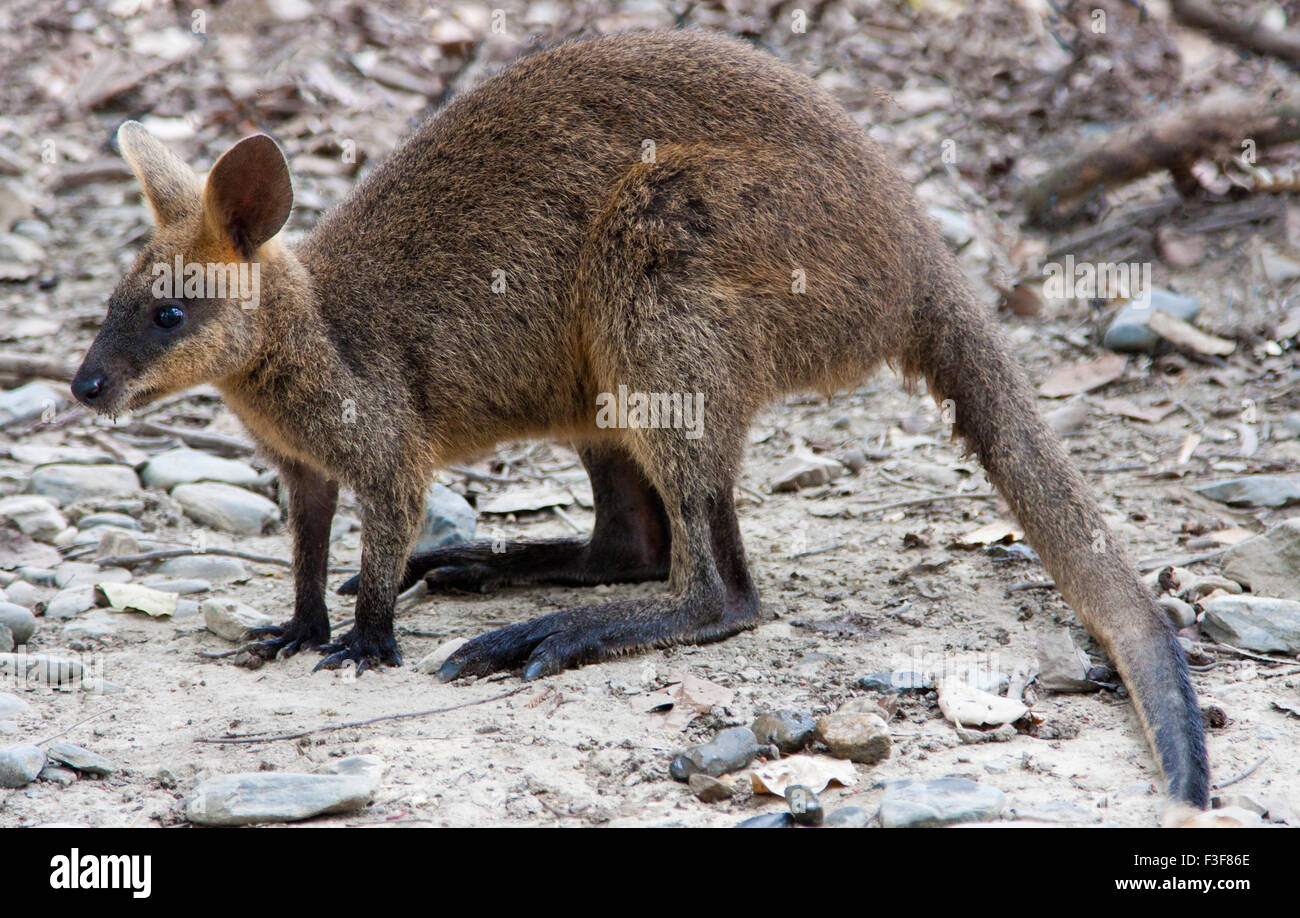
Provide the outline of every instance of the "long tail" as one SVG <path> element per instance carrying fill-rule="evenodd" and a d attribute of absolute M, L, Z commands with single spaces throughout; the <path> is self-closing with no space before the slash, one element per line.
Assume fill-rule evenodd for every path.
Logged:
<path fill-rule="evenodd" d="M 956 428 L 983 463 L 989 477 L 1011 507 L 1063 596 L 1112 659 L 1131 695 L 1149 743 L 1161 766 L 1171 799 L 1202 809 L 1208 805 L 1209 777 L 1202 718 L 1188 674 L 1186 660 L 1167 619 L 1137 575 L 1099 513 L 1092 494 L 1055 435 L 1039 416 L 1027 379 L 986 310 L 980 308 L 956 264 L 932 266 L 930 293 L 916 308 L 909 352 L 904 356 L 902 369 L 911 377 L 925 376 L 937 401 L 952 400 Z"/>

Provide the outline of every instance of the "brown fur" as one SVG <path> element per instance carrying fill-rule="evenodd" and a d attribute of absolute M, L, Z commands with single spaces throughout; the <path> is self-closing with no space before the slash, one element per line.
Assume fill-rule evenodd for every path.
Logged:
<path fill-rule="evenodd" d="M 750 421 L 757 410 L 793 389 L 830 392 L 857 384 L 882 361 L 891 361 L 956 405 L 956 424 L 1010 503 L 1062 591 L 1120 668 L 1176 798 L 1203 807 L 1207 782 L 1199 712 L 1168 624 L 1112 540 L 1081 478 L 1038 416 L 1025 379 L 908 187 L 842 109 L 805 77 L 743 43 L 680 31 L 575 42 L 527 57 L 463 96 L 423 126 L 296 247 L 272 240 L 290 191 L 281 155 L 265 137 L 249 138 L 225 156 L 201 193 L 177 160 L 137 126 L 122 129 L 122 146 L 158 215 L 158 232 L 114 297 L 108 321 L 82 369 L 109 380 L 95 407 L 109 410 L 204 380 L 212 381 L 286 474 L 297 546 L 295 618 L 261 647 L 267 653 L 318 645 L 328 638 L 322 588 L 336 482 L 354 488 L 363 508 L 363 555 L 355 625 L 325 664 L 395 662 L 391 609 L 397 590 L 428 570 L 431 585 L 669 578 L 670 593 L 659 599 L 582 607 L 492 632 L 462 648 L 443 671 L 446 677 L 523 665 L 529 677 L 654 644 L 715 639 L 754 625 L 758 610 L 730 500 Z M 498 557 L 474 545 L 407 560 L 427 482 L 437 467 L 487 452 L 504 439 L 555 436 L 579 442 L 597 495 L 597 528 L 590 541 L 511 546 Z M 145 360 L 132 337 L 151 302 L 140 297 L 139 270 L 178 251 L 190 257 L 252 257 L 262 265 L 262 308 L 248 315 L 233 307 L 208 309 L 171 349 Z M 596 396 L 622 385 L 633 391 L 705 394 L 705 436 L 693 441 L 674 431 L 596 427 Z M 655 142 L 654 161 L 643 161 L 644 140 Z M 498 270 L 507 290 L 491 290 Z"/>

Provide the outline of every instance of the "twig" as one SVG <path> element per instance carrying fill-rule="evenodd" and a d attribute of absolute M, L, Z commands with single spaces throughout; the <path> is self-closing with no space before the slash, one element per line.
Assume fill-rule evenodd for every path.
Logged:
<path fill-rule="evenodd" d="M 1295 660 L 1279 659 L 1251 652 L 1222 643 L 1217 642 L 1213 642 L 1205 645 L 1215 649 L 1221 649 L 1241 656 L 1246 658 L 1277 665 L 1297 665 Z"/>
<path fill-rule="evenodd" d="M 1214 784 L 1213 789 L 1218 790 L 1239 782 L 1247 778 L 1255 772 L 1263 763 L 1269 759 L 1269 755 L 1265 755 L 1243 772 L 1228 780 Z"/>
<path fill-rule="evenodd" d="M 115 708 L 109 707 L 78 722 L 59 732 L 40 740 L 36 741 L 35 745 L 42 745 L 67 734 L 78 727 L 108 713 L 112 712 Z"/>
<path fill-rule="evenodd" d="M 893 509 L 925 505 L 931 503 L 965 499 L 980 500 L 989 500 L 996 499 L 998 495 L 992 492 L 958 492 L 903 500 L 862 508 L 857 511 L 858 515 L 870 513 L 887 511 Z"/>
<path fill-rule="evenodd" d="M 1054 581 L 1050 580 L 1038 580 L 1036 581 L 1022 581 L 1009 585 L 1005 591 L 1007 595 L 1022 591 L 1056 589 L 1056 585 Z"/>
<path fill-rule="evenodd" d="M 256 563 L 262 563 L 288 567 L 292 567 L 292 562 L 285 559 L 236 550 L 213 547 L 201 550 L 195 550 L 190 548 L 176 549 L 165 549 L 131 555 L 111 556 L 93 559 L 94 563 L 104 566 L 132 567 L 139 564 L 185 556 L 215 555 L 236 558 Z"/>
<path fill-rule="evenodd" d="M 70 381 L 75 374 L 75 368 L 59 360 L 53 358 L 5 352 L 0 354 L 0 373 L 25 377 L 39 377 L 62 381 Z"/>
<path fill-rule="evenodd" d="M 1195 563 L 1216 559 L 1227 551 L 1231 546 L 1226 547 L 1202 554 L 1169 558 L 1151 558 L 1141 560 L 1138 565 L 1138 571 L 1146 572 L 1167 566 L 1185 566 Z"/>
<path fill-rule="evenodd" d="M 552 506 L 550 509 L 570 528 L 575 532 L 579 534 L 583 534 L 587 531 L 580 526 L 565 512 L 559 506 Z"/>
<path fill-rule="evenodd" d="M 128 432 L 140 434 L 170 436 L 177 438 L 190 447 L 232 456 L 252 455 L 256 451 L 253 445 L 240 439 L 200 430 L 194 430 L 148 421 L 137 421 L 127 428 Z"/>
<path fill-rule="evenodd" d="M 839 542 L 817 548 L 802 551 L 789 556 L 790 561 L 819 554 L 835 551 L 844 547 L 844 543 Z"/>
<path fill-rule="evenodd" d="M 1300 64 L 1300 33 L 1290 30 L 1274 31 L 1259 22 L 1247 22 L 1232 18 L 1214 9 L 1213 4 L 1194 0 L 1171 0 L 1170 9 L 1176 19 L 1186 25 L 1208 32 L 1217 38 L 1253 52 L 1276 57 L 1293 65 Z"/>
<path fill-rule="evenodd" d="M 327 725 L 290 734 L 262 735 L 249 735 L 219 738 L 196 737 L 195 742 L 209 744 L 253 744 L 298 739 L 320 733 L 364 727 L 381 722 L 429 716 L 444 713 L 501 700 L 520 693 L 532 687 L 526 683 L 509 691 L 482 699 L 445 707 L 412 712 L 380 716 L 366 720 Z"/>

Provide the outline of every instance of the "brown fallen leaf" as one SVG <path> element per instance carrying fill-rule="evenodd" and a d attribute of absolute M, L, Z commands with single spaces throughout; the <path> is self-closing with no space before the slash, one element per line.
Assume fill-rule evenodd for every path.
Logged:
<path fill-rule="evenodd" d="M 714 705 L 729 705 L 735 696 L 731 690 L 712 682 L 688 674 L 679 676 L 674 674 L 669 685 L 641 699 L 640 703 L 649 705 L 644 709 L 649 713 L 665 713 L 664 724 L 674 729 L 683 729 L 699 714 L 709 711 Z"/>
<path fill-rule="evenodd" d="M 1226 356 L 1236 350 L 1236 343 L 1201 331 L 1194 326 L 1162 310 L 1155 310 L 1148 319 L 1148 326 L 1160 336 L 1178 348 L 1204 355 Z"/>
<path fill-rule="evenodd" d="M 784 797 L 786 789 L 801 784 L 816 793 L 820 793 L 833 782 L 849 788 L 857 781 L 852 761 L 833 759 L 822 756 L 792 755 L 765 764 L 754 769 L 750 776 L 754 793 L 771 794 Z"/>
<path fill-rule="evenodd" d="M 1115 380 L 1122 376 L 1127 364 L 1127 357 L 1119 354 L 1108 354 L 1097 358 L 1059 369 L 1050 375 L 1039 387 L 1039 394 L 1045 397 L 1058 398 L 1092 390 Z"/>
<path fill-rule="evenodd" d="M 1128 398 L 1118 397 L 1101 401 L 1104 409 L 1109 413 L 1126 417 L 1150 423 L 1157 423 L 1171 413 L 1176 410 L 1177 406 L 1166 400 L 1161 401 L 1147 406 L 1140 405 Z"/>

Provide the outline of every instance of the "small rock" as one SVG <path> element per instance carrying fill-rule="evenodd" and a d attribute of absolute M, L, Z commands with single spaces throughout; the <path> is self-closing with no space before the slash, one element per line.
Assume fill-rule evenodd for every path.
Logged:
<path fill-rule="evenodd" d="M 238 559 L 213 555 L 185 555 L 165 560 L 157 569 L 157 573 L 173 579 L 182 580 L 192 579 L 203 580 L 213 583 L 224 583 L 248 580 L 249 575 L 246 568 Z"/>
<path fill-rule="evenodd" d="M 0 788 L 19 788 L 31 783 L 39 776 L 46 763 L 46 752 L 39 747 L 31 744 L 15 744 L 0 749 Z"/>
<path fill-rule="evenodd" d="M 21 606 L 6 602 L 0 602 L 0 625 L 8 628 L 12 633 L 13 639 L 16 645 L 28 644 L 35 631 L 36 627 L 36 617 L 29 611 Z"/>
<path fill-rule="evenodd" d="M 688 782 L 690 789 L 702 802 L 713 803 L 730 798 L 735 794 L 731 786 L 715 778 L 702 773 L 695 773 L 689 777 Z"/>
<path fill-rule="evenodd" d="M 78 526 L 84 530 L 102 526 L 106 526 L 133 531 L 142 531 L 142 526 L 138 521 L 126 514 L 114 512 L 99 512 L 86 515 L 78 521 Z"/>
<path fill-rule="evenodd" d="M 1239 648 L 1260 653 L 1300 653 L 1300 601 L 1287 600 L 1243 594 L 1238 596 L 1229 595 L 1213 598 L 1206 603 L 1202 629 L 1214 639 Z"/>
<path fill-rule="evenodd" d="M 116 633 L 112 623 L 101 619 L 79 618 L 70 622 L 63 628 L 62 633 L 65 640 L 82 642 L 91 641 L 102 641 Z"/>
<path fill-rule="evenodd" d="M 443 643 L 417 663 L 417 670 L 422 673 L 431 674 L 435 673 L 454 652 L 469 641 L 464 638 L 456 638 Z"/>
<path fill-rule="evenodd" d="M 816 721 L 809 715 L 784 710 L 758 715 L 750 727 L 760 745 L 775 745 L 782 753 L 791 754 L 803 749 L 815 739 Z"/>
<path fill-rule="evenodd" d="M 31 709 L 28 704 L 15 694 L 0 691 L 0 719 L 9 719 L 30 713 Z"/>
<path fill-rule="evenodd" d="M 317 774 L 368 776 L 377 781 L 381 780 L 383 775 L 387 768 L 387 764 L 381 757 L 371 754 L 364 754 L 344 757 L 327 763 L 315 770 Z"/>
<path fill-rule="evenodd" d="M 82 773 L 102 777 L 113 773 L 119 769 L 112 761 L 103 756 L 78 746 L 67 743 L 52 743 L 48 750 L 48 757 Z"/>
<path fill-rule="evenodd" d="M 132 580 L 131 571 L 118 567 L 101 567 L 97 564 L 69 561 L 60 565 L 56 571 L 54 581 L 56 586 L 62 589 L 107 583 L 125 584 Z"/>
<path fill-rule="evenodd" d="M 32 474 L 28 487 L 30 492 L 50 497 L 64 506 L 91 498 L 116 497 L 135 494 L 140 490 L 139 482 L 133 469 L 123 465 L 100 465 L 92 466 L 65 464 L 56 464 L 36 468 Z"/>
<path fill-rule="evenodd" d="M 171 493 L 190 518 L 201 524 L 232 533 L 244 535 L 263 535 L 279 523 L 280 513 L 276 504 L 264 497 L 242 488 L 220 483 L 199 483 L 177 485 Z"/>
<path fill-rule="evenodd" d="M 62 590 L 58 593 L 46 604 L 45 617 L 49 619 L 70 619 L 85 611 L 96 607 L 95 591 L 93 586 L 82 586 Z"/>
<path fill-rule="evenodd" d="M 749 765 L 758 753 L 758 742 L 752 731 L 746 727 L 735 727 L 720 732 L 708 743 L 690 747 L 674 759 L 670 765 L 670 776 L 679 781 L 687 781 L 692 774 L 702 773 L 715 778 L 727 773 L 739 770 Z"/>
<path fill-rule="evenodd" d="M 1196 623 L 1196 610 L 1188 603 L 1174 596 L 1165 596 L 1158 600 L 1159 605 L 1165 610 L 1175 630 L 1179 630 L 1190 627 Z"/>
<path fill-rule="evenodd" d="M 226 640 L 234 642 L 242 642 L 247 631 L 253 628 L 264 627 L 278 624 L 273 619 L 250 606 L 232 599 L 210 599 L 199 604 L 203 614 L 206 628 L 211 632 Z"/>
<path fill-rule="evenodd" d="M 47 765 L 42 770 L 39 776 L 40 780 L 56 784 L 62 787 L 67 787 L 75 783 L 78 775 L 73 770 L 54 765 Z"/>
<path fill-rule="evenodd" d="M 858 828 L 868 827 L 871 818 L 869 812 L 861 807 L 853 806 L 847 806 L 832 811 L 826 816 L 825 825 L 829 827 Z"/>
<path fill-rule="evenodd" d="M 415 550 L 419 552 L 429 551 L 435 548 L 469 541 L 474 538 L 477 522 L 477 511 L 460 495 L 446 486 L 435 482 L 431 485 L 426 497 L 425 511 Z"/>
<path fill-rule="evenodd" d="M 817 737 L 829 748 L 831 756 L 865 764 L 872 764 L 890 756 L 892 741 L 884 719 L 874 714 L 841 714 L 826 715 L 816 721 Z"/>
<path fill-rule="evenodd" d="M 155 456 L 140 470 L 140 479 L 146 487 L 170 490 L 177 485 L 207 481 L 245 487 L 255 484 L 259 476 L 253 468 L 242 462 L 222 458 L 197 450 L 186 448 L 177 448 Z"/>
<path fill-rule="evenodd" d="M 808 787 L 801 785 L 794 785 L 786 789 L 785 796 L 788 808 L 795 822 L 801 825 L 810 826 L 821 826 L 825 820 L 824 808 L 816 794 Z"/>
<path fill-rule="evenodd" d="M 98 540 L 95 557 L 99 559 L 133 555 L 140 553 L 140 544 L 134 536 L 125 532 L 110 529 L 102 534 Z"/>
<path fill-rule="evenodd" d="M 15 444 L 9 448 L 9 454 L 14 460 L 28 465 L 37 466 L 62 463 L 71 464 L 116 464 L 114 458 L 104 451 L 93 448 L 70 446 L 52 446 L 36 444 Z"/>
<path fill-rule="evenodd" d="M 787 810 L 775 813 L 768 813 L 749 818 L 738 824 L 733 828 L 790 828 L 796 825 L 794 818 Z"/>
<path fill-rule="evenodd" d="M 941 826 L 961 822 L 994 820 L 1000 816 L 1005 802 L 1005 796 L 1001 791 L 963 778 L 947 777 L 923 782 L 906 779 L 888 782 L 879 813 L 880 824 L 886 828 L 918 826 Z"/>
<path fill-rule="evenodd" d="M 1061 628 L 1040 632 L 1037 641 L 1037 655 L 1039 667 L 1036 685 L 1048 691 L 1062 693 L 1082 693 L 1099 691 L 1100 685 L 1086 677 L 1093 664 L 1084 652 L 1077 648 L 1067 630 Z"/>
<path fill-rule="evenodd" d="M 1223 571 L 1230 578 L 1248 586 L 1255 593 L 1286 599 L 1300 600 L 1300 516 L 1281 522 L 1261 534 L 1245 540 L 1230 548 L 1223 557 Z"/>
<path fill-rule="evenodd" d="M 932 680 L 927 674 L 911 671 L 901 671 L 897 672 L 873 674 L 859 678 L 857 682 L 859 687 L 869 690 L 888 693 L 896 693 L 910 691 L 923 691 L 932 687 Z"/>
<path fill-rule="evenodd" d="M 779 466 L 771 480 L 771 487 L 774 492 L 785 492 L 824 485 L 844 474 L 845 468 L 841 463 L 828 457 L 817 455 L 806 449 L 799 449 Z"/>
<path fill-rule="evenodd" d="M 1196 486 L 1192 489 L 1208 498 L 1231 506 L 1279 508 L 1300 501 L 1300 480 L 1280 476 L 1254 475 Z"/>
<path fill-rule="evenodd" d="M 49 410 L 57 408 L 64 403 L 66 397 L 42 383 L 32 382 L 14 389 L 0 391 L 0 423 L 6 422 L 19 418 L 34 418 Z"/>
<path fill-rule="evenodd" d="M 187 802 L 186 817 L 190 822 L 202 825 L 227 826 L 300 821 L 317 816 L 348 812 L 362 809 L 371 802 L 380 782 L 371 775 L 320 775 L 264 772 L 218 776 L 202 782 Z"/>
<path fill-rule="evenodd" d="M 24 580 L 16 580 L 4 589 L 7 600 L 12 603 L 30 609 L 39 601 L 41 594 L 36 587 Z"/>
<path fill-rule="evenodd" d="M 161 579 L 157 580 L 147 579 L 142 584 L 153 589 L 182 595 L 186 595 L 211 591 L 212 587 L 211 582 L 200 579 Z"/>
<path fill-rule="evenodd" d="M 68 522 L 53 501 L 45 497 L 33 495 L 19 495 L 0 500 L 0 519 L 13 524 L 24 534 L 40 541 L 49 542 L 68 527 Z"/>
<path fill-rule="evenodd" d="M 1152 288 L 1149 301 L 1133 300 L 1123 306 L 1112 321 L 1103 337 L 1103 346 L 1111 350 L 1121 352 L 1155 352 L 1162 340 L 1160 336 L 1148 326 L 1148 320 L 1155 311 L 1160 310 L 1187 322 L 1191 322 L 1199 312 L 1200 306 L 1196 300 L 1178 295 L 1160 288 Z"/>

